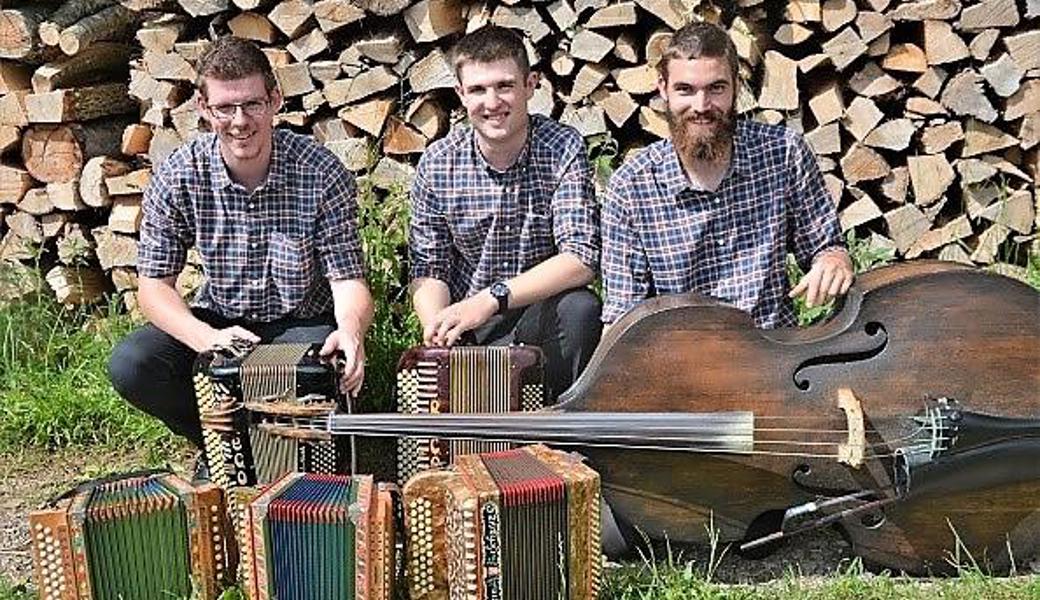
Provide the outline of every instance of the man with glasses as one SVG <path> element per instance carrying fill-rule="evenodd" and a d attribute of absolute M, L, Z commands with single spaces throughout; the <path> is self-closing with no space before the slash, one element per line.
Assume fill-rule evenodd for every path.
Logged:
<path fill-rule="evenodd" d="M 359 390 L 365 373 L 363 339 L 372 317 L 372 300 L 363 276 L 361 244 L 357 233 L 356 181 L 335 156 L 308 137 L 273 128 L 273 118 L 283 102 L 267 57 L 253 43 L 229 36 L 217 41 L 197 65 L 198 111 L 211 130 L 182 145 L 156 170 L 144 195 L 138 262 L 140 307 L 150 324 L 130 334 L 113 352 L 108 369 L 114 387 L 128 402 L 163 421 L 174 432 L 202 447 L 202 434 L 191 382 L 191 369 L 198 352 L 264 342 L 322 342 L 322 355 L 340 352 L 343 362 L 341 389 L 352 394 Z M 189 308 L 174 286 L 192 245 L 200 252 L 205 280 Z"/>

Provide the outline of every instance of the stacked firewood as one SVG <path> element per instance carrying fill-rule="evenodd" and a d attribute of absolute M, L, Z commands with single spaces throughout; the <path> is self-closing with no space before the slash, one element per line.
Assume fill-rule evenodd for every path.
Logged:
<path fill-rule="evenodd" d="M 741 114 L 801 130 L 817 154 L 846 231 L 902 258 L 934 257 L 997 267 L 1019 276 L 1037 234 L 1037 182 L 1040 178 L 1040 0 L 917 0 L 787 0 L 783 2 L 684 0 L 487 0 L 469 3 L 453 0 L 53 0 L 3 4 L 0 20 L 0 235 L 0 260 L 39 265 L 62 302 L 93 302 L 108 290 L 131 292 L 136 286 L 135 264 L 141 193 L 152 171 L 178 145 L 201 131 L 193 94 L 196 62 L 215 36 L 231 33 L 257 41 L 266 50 L 286 100 L 279 124 L 312 135 L 380 190 L 407 183 L 419 154 L 461 117 L 448 50 L 461 34 L 491 22 L 524 32 L 533 65 L 543 75 L 530 108 L 578 128 L 587 138 L 598 167 L 669 134 L 661 100 L 657 97 L 655 66 L 673 31 L 691 19 L 709 19 L 729 29 L 739 51 L 744 82 L 737 103 Z M 183 279 L 188 289 L 198 281 L 198 267 L 191 266 Z"/>

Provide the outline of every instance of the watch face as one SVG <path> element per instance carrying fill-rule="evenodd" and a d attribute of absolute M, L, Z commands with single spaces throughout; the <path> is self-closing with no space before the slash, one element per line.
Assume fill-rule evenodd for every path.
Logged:
<path fill-rule="evenodd" d="M 498 298 L 502 298 L 508 296 L 509 290 L 507 286 L 502 282 L 495 282 L 491 287 L 489 291 L 494 297 Z"/>

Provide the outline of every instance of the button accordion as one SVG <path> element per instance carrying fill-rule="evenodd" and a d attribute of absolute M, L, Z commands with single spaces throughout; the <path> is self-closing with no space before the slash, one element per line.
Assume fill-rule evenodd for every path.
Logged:
<path fill-rule="evenodd" d="M 220 488 L 212 484 L 193 486 L 171 473 L 127 476 L 85 484 L 43 509 L 31 513 L 29 519 L 35 579 L 42 600 L 147 600 L 196 597 L 206 600 L 215 600 L 220 590 L 234 579 L 234 550 Z"/>
<path fill-rule="evenodd" d="M 515 411 L 537 411 L 545 405 L 544 360 L 541 350 L 534 346 L 513 345 L 480 347 L 417 347 L 404 352 L 398 364 L 396 383 L 398 412 L 405 414 L 467 413 L 501 413 Z M 398 481 L 402 484 L 418 472 L 452 464 L 454 456 L 507 449 L 512 446 L 508 443 L 471 440 L 449 440 L 434 438 L 401 437 L 398 441 Z"/>
<path fill-rule="evenodd" d="M 288 472 L 346 473 L 349 469 L 349 441 L 344 438 L 334 438 L 322 432 L 269 426 L 268 418 L 326 415 L 338 408 L 337 374 L 333 365 L 319 358 L 320 344 L 271 344 L 257 346 L 242 357 L 218 352 L 201 354 L 195 366 L 194 387 L 203 428 L 204 452 L 212 481 L 223 487 L 269 483 Z"/>
<path fill-rule="evenodd" d="M 403 489 L 408 555 L 406 564 L 412 600 L 589 600 L 597 597 L 601 578 L 600 499 L 599 476 L 576 456 L 537 445 L 486 454 L 458 456 L 453 470 L 427 471 L 412 478 Z"/>
<path fill-rule="evenodd" d="M 248 503 L 245 518 L 242 549 L 243 577 L 250 600 L 324 600 L 333 598 L 348 600 L 391 600 L 395 571 L 393 498 L 389 487 L 375 484 L 371 476 L 355 476 L 291 473 L 272 484 Z"/>

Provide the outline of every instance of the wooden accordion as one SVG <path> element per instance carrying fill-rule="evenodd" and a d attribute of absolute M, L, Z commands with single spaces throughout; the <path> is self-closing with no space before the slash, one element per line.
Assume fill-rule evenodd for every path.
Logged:
<path fill-rule="evenodd" d="M 193 486 L 173 474 L 130 475 L 81 486 L 49 507 L 32 513 L 29 518 L 35 578 L 42 600 L 143 600 L 196 597 L 206 600 L 215 600 L 222 587 L 233 581 L 235 569 L 233 545 L 224 509 L 221 489 L 213 484 Z M 199 596 L 190 596 L 196 589 Z"/>
<path fill-rule="evenodd" d="M 597 598 L 601 578 L 600 503 L 599 476 L 576 456 L 537 445 L 486 454 L 457 457 L 454 470 L 431 471 L 414 476 L 403 489 L 408 555 L 406 564 L 412 600 L 587 600 Z"/>
<path fill-rule="evenodd" d="M 459 413 L 501 413 L 513 411 L 533 411 L 541 409 L 545 404 L 544 357 L 538 346 L 510 346 L 466 347 L 416 347 L 405 352 L 399 361 L 396 380 L 398 412 L 405 414 Z M 454 456 L 507 449 L 510 443 L 467 440 L 403 437 L 398 439 L 398 481 L 402 484 L 418 472 L 452 464 Z"/>
<path fill-rule="evenodd" d="M 242 357 L 219 353 L 203 353 L 195 366 L 194 385 L 203 431 L 205 455 L 212 481 L 223 487 L 269 483 L 287 472 L 345 473 L 348 469 L 349 455 L 348 440 L 311 430 L 294 431 L 291 427 L 274 427 L 269 421 L 284 417 L 302 417 L 328 414 L 338 408 L 337 375 L 332 365 L 319 358 L 319 344 L 272 344 L 257 346 Z"/>
<path fill-rule="evenodd" d="M 271 485 L 247 504 L 244 528 L 242 553 L 243 577 L 250 600 L 391 600 L 395 572 L 393 499 L 389 488 L 374 484 L 372 476 L 354 476 L 290 473 Z"/>

